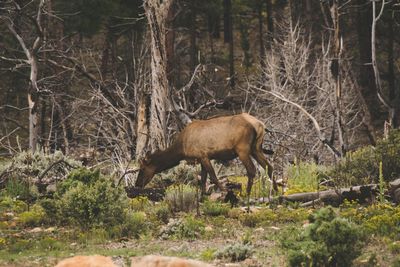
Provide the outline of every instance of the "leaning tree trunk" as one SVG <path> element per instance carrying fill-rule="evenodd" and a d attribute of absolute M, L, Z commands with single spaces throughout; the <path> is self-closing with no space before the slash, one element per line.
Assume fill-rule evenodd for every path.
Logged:
<path fill-rule="evenodd" d="M 173 0 L 144 0 L 144 7 L 149 26 L 151 38 L 151 89 L 150 121 L 149 142 L 151 150 L 164 149 L 166 146 L 166 114 L 168 106 L 168 88 L 166 51 L 165 46 L 166 34 L 166 30 L 165 26 L 169 10 L 172 4 Z"/>

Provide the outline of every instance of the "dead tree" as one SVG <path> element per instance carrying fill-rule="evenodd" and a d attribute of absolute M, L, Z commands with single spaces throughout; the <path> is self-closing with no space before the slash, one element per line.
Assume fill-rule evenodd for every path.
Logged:
<path fill-rule="evenodd" d="M 44 43 L 43 17 L 45 12 L 46 0 L 40 0 L 34 16 L 27 15 L 34 27 L 32 45 L 21 33 L 20 29 L 17 28 L 15 21 L 18 17 L 22 16 L 36 2 L 32 2 L 29 4 L 24 6 L 20 6 L 18 1 L 12 1 L 8 3 L 11 16 L 0 16 L 1 20 L 5 21 L 7 27 L 9 31 L 17 41 L 25 57 L 22 59 L 14 59 L 2 57 L 3 60 L 14 62 L 17 66 L 21 64 L 25 64 L 29 66 L 30 73 L 29 78 L 29 84 L 27 88 L 27 95 L 29 110 L 29 147 L 34 153 L 38 145 L 39 127 L 39 113 L 38 104 L 40 100 L 40 95 L 41 91 L 38 85 L 38 75 L 39 71 L 38 64 L 38 54 Z M 13 14 L 17 17 L 12 17 Z"/>

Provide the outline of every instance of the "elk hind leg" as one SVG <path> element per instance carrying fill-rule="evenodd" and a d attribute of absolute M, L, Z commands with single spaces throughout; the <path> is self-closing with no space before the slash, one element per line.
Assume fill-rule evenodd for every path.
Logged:
<path fill-rule="evenodd" d="M 252 155 L 257 162 L 265 169 L 268 168 L 268 175 L 269 177 L 272 181 L 274 190 L 278 190 L 276 182 L 273 176 L 273 167 L 271 163 L 267 160 L 263 153 L 261 149 L 256 149 L 252 154 Z"/>
<path fill-rule="evenodd" d="M 250 197 L 254 176 L 255 178 L 256 169 L 249 155 L 250 154 L 242 153 L 238 155 L 240 160 L 243 163 L 246 169 L 248 176 L 248 182 L 247 186 L 246 191 L 248 198 L 248 202 Z"/>

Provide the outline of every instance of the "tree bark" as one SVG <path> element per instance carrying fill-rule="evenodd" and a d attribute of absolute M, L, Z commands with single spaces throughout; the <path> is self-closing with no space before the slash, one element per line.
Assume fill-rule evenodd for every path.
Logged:
<path fill-rule="evenodd" d="M 356 0 L 359 7 L 357 11 L 357 23 L 359 59 L 360 66 L 359 69 L 359 82 L 362 89 L 362 94 L 365 99 L 373 119 L 376 119 L 379 115 L 379 103 L 376 95 L 377 93 L 375 84 L 374 75 L 373 69 L 371 65 L 372 60 L 371 57 L 371 36 L 372 14 L 372 8 L 371 4 L 369 0 Z"/>
<path fill-rule="evenodd" d="M 150 115 L 149 144 L 152 151 L 166 148 L 166 133 L 167 129 L 166 124 L 166 114 L 168 107 L 168 96 L 169 92 L 166 66 L 167 62 L 167 56 L 165 47 L 166 35 L 165 25 L 169 10 L 172 4 L 173 0 L 146 0 L 144 3 L 144 9 L 148 22 L 150 31 L 151 39 L 151 96 Z"/>
<path fill-rule="evenodd" d="M 342 42 L 341 27 L 339 11 L 339 0 L 333 0 L 331 7 L 331 15 L 333 23 L 334 35 L 334 58 L 331 63 L 331 71 L 335 81 L 335 92 L 336 109 L 335 111 L 339 142 L 341 149 L 341 155 L 345 156 L 347 149 L 346 133 L 343 121 L 342 110 L 342 88 L 341 65 Z"/>

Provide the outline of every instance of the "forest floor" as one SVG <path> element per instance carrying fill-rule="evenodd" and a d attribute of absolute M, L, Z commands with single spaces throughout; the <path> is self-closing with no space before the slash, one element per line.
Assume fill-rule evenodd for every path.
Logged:
<path fill-rule="evenodd" d="M 99 232 L 84 233 L 74 229 L 58 227 L 38 227 L 21 229 L 10 232 L 7 238 L 16 238 L 20 241 L 14 243 L 14 248 L 6 250 L 0 250 L 0 266 L 53 266 L 62 259 L 76 255 L 91 255 L 98 254 L 112 257 L 119 266 L 129 266 L 130 257 L 153 254 L 158 255 L 185 257 L 205 261 L 221 267 L 257 266 L 287 266 L 285 252 L 279 244 L 282 237 L 282 232 L 287 232 L 291 227 L 302 228 L 307 227 L 308 221 L 297 220 L 305 214 L 312 211 L 304 210 L 291 218 L 285 218 L 296 222 L 276 223 L 270 222 L 266 224 L 246 226 L 242 225 L 253 222 L 217 216 L 219 217 L 207 217 L 203 215 L 197 218 L 205 224 L 205 230 L 197 238 L 183 239 L 172 237 L 165 240 L 153 235 L 160 230 L 155 228 L 153 234 L 145 234 L 136 239 L 113 240 Z M 354 266 L 396 266 L 390 264 L 395 257 L 390 251 L 384 239 L 374 238 L 364 248 L 361 256 L 354 262 Z M 215 258 L 215 252 L 223 250 L 226 246 L 245 243 L 251 247 L 251 253 L 246 259 L 236 262 L 228 258 Z M 175 219 L 181 216 L 185 217 L 188 215 L 180 214 Z M 252 214 L 249 218 L 254 218 Z"/>

